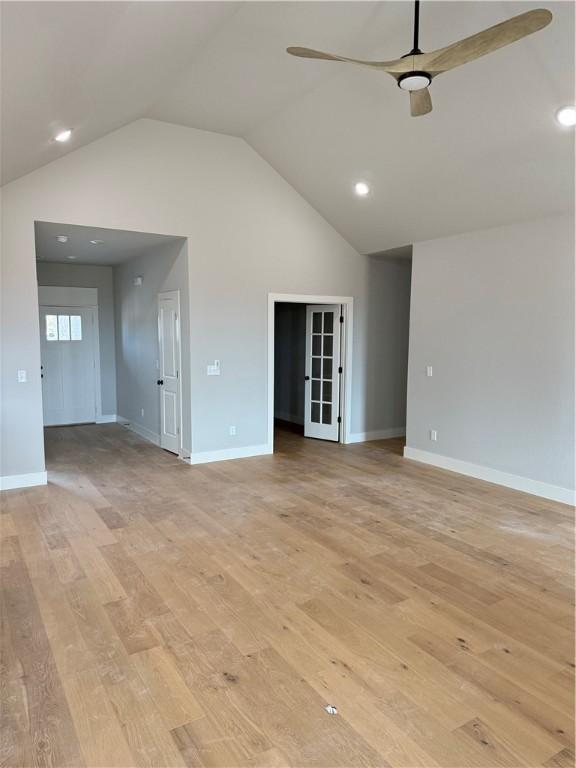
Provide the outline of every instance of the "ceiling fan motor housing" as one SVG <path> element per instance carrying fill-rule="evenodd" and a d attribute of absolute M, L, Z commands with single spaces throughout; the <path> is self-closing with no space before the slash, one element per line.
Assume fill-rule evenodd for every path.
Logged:
<path fill-rule="evenodd" d="M 415 91 L 423 89 L 429 86 L 433 78 L 426 71 L 412 71 L 402 74 L 397 81 L 398 85 L 401 89 L 409 91 Z"/>

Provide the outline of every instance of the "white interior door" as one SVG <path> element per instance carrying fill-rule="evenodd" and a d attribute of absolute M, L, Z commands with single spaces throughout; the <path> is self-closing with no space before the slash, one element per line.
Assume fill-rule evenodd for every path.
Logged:
<path fill-rule="evenodd" d="M 308 437 L 338 441 L 340 432 L 340 399 L 341 361 L 342 309 L 340 305 L 307 305 L 306 330 L 305 412 L 304 435 Z"/>
<path fill-rule="evenodd" d="M 45 307 L 40 307 L 40 325 L 42 372 L 43 414 L 45 426 L 96 422 L 96 348 L 95 323 L 96 313 L 93 308 L 73 307 Z"/>
<path fill-rule="evenodd" d="M 180 450 L 180 345 L 179 291 L 169 291 L 158 294 L 159 360 L 159 374 L 158 383 L 160 390 L 160 412 L 161 416 L 160 443 L 162 448 L 178 454 Z"/>

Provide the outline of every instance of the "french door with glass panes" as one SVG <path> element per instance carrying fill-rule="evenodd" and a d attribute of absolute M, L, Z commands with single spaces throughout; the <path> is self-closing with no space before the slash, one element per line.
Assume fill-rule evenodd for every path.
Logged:
<path fill-rule="evenodd" d="M 95 422 L 96 416 L 96 389 L 95 385 L 96 373 L 95 369 L 96 363 L 95 312 L 94 308 L 76 307 L 40 307 L 40 321 L 43 407 L 44 426 Z"/>
<path fill-rule="evenodd" d="M 304 429 L 305 436 L 320 439 L 338 441 L 340 434 L 340 401 L 341 357 L 342 309 L 340 305 L 307 305 L 306 330 L 305 410 Z"/>

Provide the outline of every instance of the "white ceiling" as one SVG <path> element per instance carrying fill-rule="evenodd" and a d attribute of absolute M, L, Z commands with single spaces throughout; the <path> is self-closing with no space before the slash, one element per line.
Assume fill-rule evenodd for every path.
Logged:
<path fill-rule="evenodd" d="M 295 59 L 284 53 L 287 45 L 304 45 L 356 57 L 394 58 L 411 48 L 412 4 L 405 2 L 6 2 L 2 4 L 3 88 L 3 180 L 16 178 L 143 115 L 244 137 L 361 252 L 375 252 L 424 239 L 570 210 L 573 206 L 574 131 L 559 128 L 552 117 L 559 106 L 574 102 L 574 4 L 570 2 L 423 2 L 421 8 L 421 48 L 429 51 L 542 4 L 556 16 L 551 26 L 522 41 L 436 79 L 431 88 L 435 111 L 418 119 L 409 117 L 408 98 L 388 75 L 343 64 Z M 352 183 L 360 177 L 370 182 L 373 194 L 361 200 L 351 194 Z M 56 130 L 67 125 L 75 129 L 69 145 L 57 145 L 49 140 Z"/>
<path fill-rule="evenodd" d="M 147 233 L 45 222 L 35 222 L 36 259 L 40 262 L 52 262 L 114 266 L 122 263 L 153 248 L 174 242 L 183 238 L 171 237 Z M 56 238 L 61 235 L 68 236 L 67 243 L 61 243 Z M 90 240 L 103 240 L 101 244 L 95 245 L 90 243 Z"/>
<path fill-rule="evenodd" d="M 18 177 L 143 115 L 191 61 L 195 52 L 199 51 L 219 24 L 235 9 L 229 3 L 145 2 L 43 2 L 2 2 L 0 8 L 2 19 L 2 148 L 3 182 Z M 51 142 L 51 138 L 63 127 L 74 127 L 74 140 L 65 146 Z"/>

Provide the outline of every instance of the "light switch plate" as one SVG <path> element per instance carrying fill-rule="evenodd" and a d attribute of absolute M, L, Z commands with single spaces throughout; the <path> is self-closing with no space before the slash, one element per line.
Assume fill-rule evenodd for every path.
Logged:
<path fill-rule="evenodd" d="M 430 365 L 428 365 L 426 369 L 426 373 L 427 377 L 432 377 L 433 375 L 433 367 Z"/>

